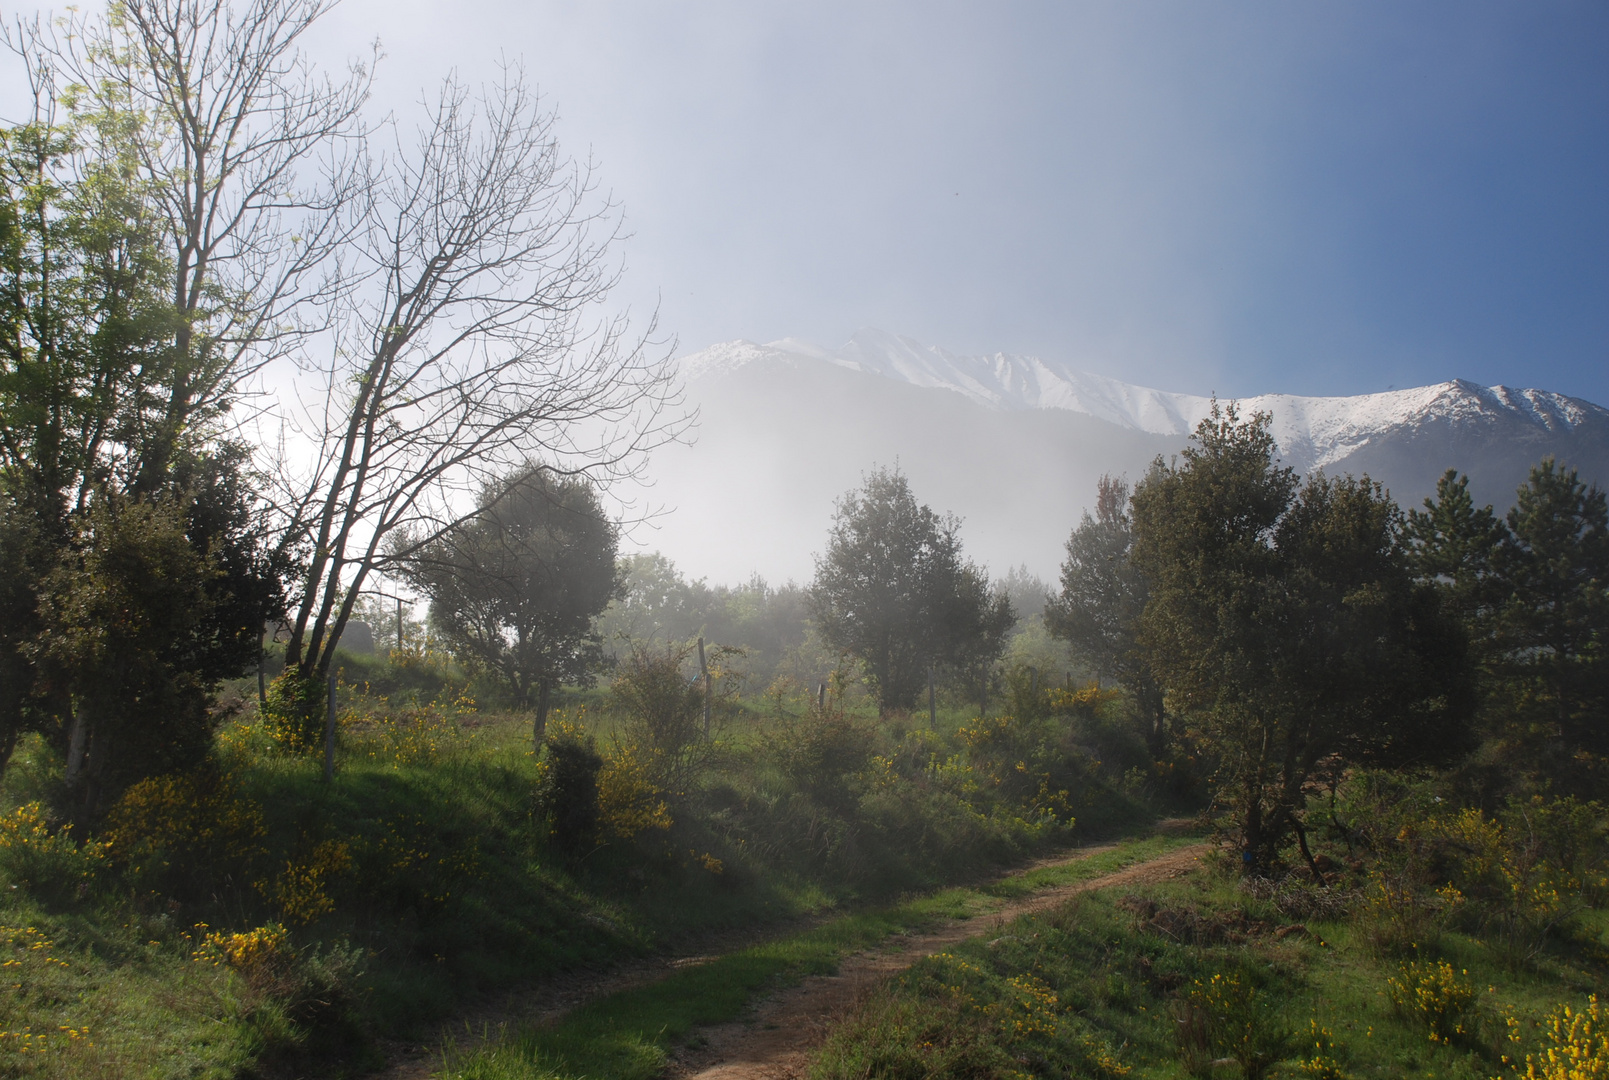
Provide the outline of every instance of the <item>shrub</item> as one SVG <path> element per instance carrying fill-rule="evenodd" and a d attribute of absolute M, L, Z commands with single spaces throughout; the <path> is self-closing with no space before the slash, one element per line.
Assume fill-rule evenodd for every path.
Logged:
<path fill-rule="evenodd" d="M 854 800 L 854 780 L 865 772 L 870 762 L 874 743 L 874 733 L 870 728 L 849 718 L 841 710 L 813 710 L 806 717 L 778 729 L 770 748 L 783 775 L 817 804 L 841 810 L 850 809 Z"/>
<path fill-rule="evenodd" d="M 87 888 L 104 861 L 105 845 L 91 841 L 79 846 L 70 836 L 71 824 L 52 831 L 44 815 L 41 803 L 33 800 L 0 817 L 0 872 L 13 884 L 41 898 L 61 900 Z"/>
<path fill-rule="evenodd" d="M 1349 1080 L 1338 1058 L 1339 1049 L 1330 1030 L 1321 1026 L 1315 1018 L 1310 1021 L 1309 1044 L 1313 1050 L 1311 1056 L 1304 1057 L 1297 1066 L 1300 1075 L 1315 1080 Z"/>
<path fill-rule="evenodd" d="M 604 761 L 597 752 L 594 741 L 577 723 L 560 717 L 548 725 L 544 740 L 539 800 L 549 818 L 553 846 L 571 858 L 584 853 L 595 841 L 600 817 L 599 776 Z"/>
<path fill-rule="evenodd" d="M 1257 1080 L 1289 1052 L 1290 1035 L 1279 1023 L 1275 1012 L 1261 994 L 1235 974 L 1218 973 L 1205 982 L 1196 981 L 1185 995 L 1177 1017 L 1181 1055 L 1187 1069 L 1197 1076 L 1209 1071 L 1214 1057 L 1229 1057 L 1239 1063 L 1246 1079 Z"/>
<path fill-rule="evenodd" d="M 267 831 L 261 806 L 241 792 L 238 774 L 231 765 L 216 762 L 190 775 L 154 777 L 131 786 L 111 809 L 105 833 L 108 853 L 139 891 L 164 893 L 178 899 L 211 895 L 213 882 L 229 878 L 241 883 L 252 881 L 265 853 L 262 841 Z"/>
<path fill-rule="evenodd" d="M 474 711 L 474 700 L 461 694 L 449 701 L 436 700 L 424 705 L 395 707 L 384 697 L 362 702 L 360 707 L 340 716 L 341 733 L 346 753 L 388 765 L 395 769 L 434 764 L 457 745 L 460 738 L 459 720 L 463 713 Z"/>
<path fill-rule="evenodd" d="M 288 931 L 282 926 L 273 923 L 242 932 L 207 932 L 192 956 L 194 960 L 216 966 L 227 965 L 240 972 L 249 984 L 258 985 L 278 978 L 280 972 L 295 959 L 295 951 L 290 942 Z M 196 929 L 206 930 L 204 923 Z"/>
<path fill-rule="evenodd" d="M 1456 970 L 1446 961 L 1430 963 L 1414 962 L 1404 966 L 1400 976 L 1387 980 L 1389 998 L 1394 1008 L 1408 1020 L 1426 1029 L 1430 1041 L 1446 1045 L 1465 1038 L 1473 1033 L 1475 1007 L 1478 997 L 1475 988 L 1466 981 L 1467 971 Z"/>
<path fill-rule="evenodd" d="M 605 760 L 597 774 L 597 823 L 605 836 L 621 840 L 631 840 L 649 831 L 668 831 L 673 823 L 666 792 L 655 782 L 656 769 L 646 761 L 640 748 L 634 745 L 617 745 Z"/>
<path fill-rule="evenodd" d="M 712 732 L 705 730 L 705 689 L 701 679 L 690 678 L 686 671 L 694 647 L 687 645 L 670 645 L 662 651 L 636 646 L 623 662 L 610 688 L 611 707 L 621 716 L 619 744 L 626 750 L 611 757 L 629 758 L 648 772 L 650 782 L 674 799 L 684 797 L 713 759 Z M 713 681 L 722 688 L 720 701 L 711 701 L 712 717 L 725 711 L 729 694 L 735 691 L 738 680 L 726 677 L 723 666 L 734 650 L 718 647 L 708 659 Z"/>
<path fill-rule="evenodd" d="M 1549 1016 L 1543 1026 L 1545 1046 L 1539 1054 L 1527 1054 L 1523 1076 L 1528 1080 L 1609 1080 L 1609 1032 L 1605 1032 L 1597 996 L 1592 995 L 1585 1010 L 1576 1010 L 1565 1004 Z"/>
<path fill-rule="evenodd" d="M 336 903 L 330 892 L 331 885 L 353 866 L 350 843 L 342 840 L 328 839 L 315 844 L 304 860 L 288 859 L 279 877 L 264 890 L 270 894 L 284 919 L 294 925 L 306 925 L 335 910 Z"/>
<path fill-rule="evenodd" d="M 297 753 L 311 752 L 323 746 L 328 699 L 327 685 L 321 680 L 306 677 L 294 669 L 288 669 L 276 678 L 268 688 L 262 714 L 264 728 L 280 748 Z"/>

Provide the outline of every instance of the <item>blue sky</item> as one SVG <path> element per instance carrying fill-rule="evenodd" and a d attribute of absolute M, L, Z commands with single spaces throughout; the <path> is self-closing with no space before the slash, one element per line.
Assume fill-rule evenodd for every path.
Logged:
<path fill-rule="evenodd" d="M 1609 6 L 1601 3 L 875 3 L 407 3 L 349 0 L 331 26 L 330 44 L 378 32 L 387 51 L 384 91 L 401 103 L 451 64 L 473 79 L 501 55 L 520 56 L 562 116 L 561 136 L 575 153 L 592 152 L 633 229 L 625 294 L 638 307 L 660 300 L 663 324 L 689 351 L 723 339 L 798 336 L 832 344 L 868 324 L 959 350 L 1036 352 L 1151 385 L 1194 392 L 1351 394 L 1453 378 L 1549 387 L 1609 404 Z"/>
<path fill-rule="evenodd" d="M 1148 385 L 1189 392 L 1349 394 L 1458 378 L 1552 388 L 1609 404 L 1609 6 L 1600 2 L 1126 2 L 1122 3 L 634 2 L 346 0 L 316 37 L 316 52 L 332 60 L 378 34 L 386 51 L 379 104 L 402 111 L 451 66 L 475 82 L 503 56 L 520 58 L 561 117 L 560 136 L 574 154 L 592 154 L 632 229 L 621 301 L 652 309 L 687 352 L 724 339 L 799 336 L 832 345 L 866 324 L 959 350 L 1033 352 Z"/>

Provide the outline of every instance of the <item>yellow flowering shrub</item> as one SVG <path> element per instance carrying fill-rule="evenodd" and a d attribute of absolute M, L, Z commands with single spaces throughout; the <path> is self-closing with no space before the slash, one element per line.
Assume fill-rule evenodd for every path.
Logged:
<path fill-rule="evenodd" d="M 1102 705 L 1115 699 L 1118 695 L 1115 690 L 1102 688 L 1097 684 L 1092 682 L 1080 687 L 1072 689 L 1062 688 L 1049 689 L 1046 693 L 1047 704 L 1052 711 L 1063 714 L 1086 714 L 1093 713 Z"/>
<path fill-rule="evenodd" d="M 105 857 L 106 845 L 91 840 L 79 846 L 71 837 L 71 824 L 52 831 L 39 801 L 30 801 L 0 816 L 0 872 L 14 884 L 37 891 L 58 892 L 81 887 L 90 883 Z"/>
<path fill-rule="evenodd" d="M 202 891 L 207 879 L 228 876 L 248 881 L 264 854 L 263 839 L 267 832 L 262 806 L 242 793 L 237 772 L 229 766 L 184 775 L 149 778 L 130 787 L 111 809 L 105 835 L 109 854 L 139 887 L 179 894 Z"/>
<path fill-rule="evenodd" d="M 340 714 L 338 728 L 344 753 L 399 768 L 432 764 L 464 744 L 465 736 L 460 723 L 466 715 L 476 711 L 476 702 L 466 691 L 449 691 L 425 705 L 394 706 L 385 696 L 361 697 L 353 707 Z"/>
<path fill-rule="evenodd" d="M 353 863 L 350 846 L 346 841 L 332 839 L 319 842 L 304 861 L 287 860 L 281 873 L 273 882 L 260 890 L 270 895 L 285 920 L 295 925 L 306 925 L 335 910 L 336 904 L 328 891 L 333 881 L 349 870 Z"/>
<path fill-rule="evenodd" d="M 1297 1066 L 1300 1075 L 1316 1080 L 1347 1080 L 1347 1076 L 1338 1058 L 1338 1049 L 1332 1032 L 1312 1019 L 1307 1043 L 1312 1052 L 1300 1059 Z"/>
<path fill-rule="evenodd" d="M 295 954 L 288 932 L 283 926 L 273 923 L 242 932 L 207 932 L 200 945 L 192 954 L 193 960 L 217 966 L 227 965 L 248 974 L 288 962 Z"/>
<path fill-rule="evenodd" d="M 1231 1058 L 1240 1064 L 1243 1076 L 1254 1079 L 1263 1076 L 1273 1063 L 1286 1056 L 1290 1034 L 1278 1026 L 1277 1019 L 1263 996 L 1234 973 L 1216 973 L 1204 982 L 1196 980 L 1181 1001 L 1183 1014 L 1176 1029 L 1180 1042 L 1180 1050 L 1188 1068 L 1195 1072 L 1202 1060 L 1224 1057 Z"/>
<path fill-rule="evenodd" d="M 606 758 L 597 778 L 599 830 L 606 836 L 627 841 L 651 830 L 665 831 L 671 828 L 673 821 L 665 793 L 653 782 L 654 768 L 637 746 L 616 746 L 613 753 Z"/>
<path fill-rule="evenodd" d="M 1524 1080 L 1609 1080 L 1609 1031 L 1605 1031 L 1603 1015 L 1596 995 L 1591 995 L 1585 1009 L 1577 1010 L 1565 1003 L 1543 1023 L 1544 1048 L 1538 1053 L 1526 1055 Z"/>
<path fill-rule="evenodd" d="M 1468 972 L 1456 969 L 1445 961 L 1427 963 L 1414 962 L 1404 966 L 1399 977 L 1387 978 L 1388 995 L 1392 1004 L 1401 1014 L 1426 1028 L 1431 1042 L 1449 1044 L 1470 1034 L 1478 995 L 1474 987 L 1466 981 Z"/>

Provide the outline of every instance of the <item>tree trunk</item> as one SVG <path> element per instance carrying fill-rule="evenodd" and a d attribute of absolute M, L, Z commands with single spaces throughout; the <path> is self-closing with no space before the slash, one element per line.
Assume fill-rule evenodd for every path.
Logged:
<path fill-rule="evenodd" d="M 1321 886 L 1327 887 L 1327 883 L 1319 869 L 1309 847 L 1306 831 L 1301 822 L 1293 812 L 1289 817 L 1290 822 L 1296 834 L 1301 852 L 1316 882 Z"/>
<path fill-rule="evenodd" d="M 70 789 L 76 789 L 82 781 L 84 759 L 87 751 L 90 723 L 84 715 L 81 707 L 72 709 L 69 730 L 68 745 L 65 766 L 65 784 Z"/>

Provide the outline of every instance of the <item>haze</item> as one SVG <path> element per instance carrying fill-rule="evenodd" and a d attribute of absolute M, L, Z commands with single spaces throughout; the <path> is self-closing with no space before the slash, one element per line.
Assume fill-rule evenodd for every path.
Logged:
<path fill-rule="evenodd" d="M 574 155 L 591 155 L 632 230 L 620 300 L 644 316 L 658 306 L 662 331 L 682 355 L 721 341 L 797 337 L 835 346 L 859 326 L 876 326 L 963 353 L 1003 351 L 1044 356 L 1139 384 L 1198 394 L 1352 394 L 1459 379 L 1552 389 L 1604 403 L 1609 392 L 1609 7 L 1592 3 L 1354 3 L 1342 5 L 1135 3 L 525 3 L 346 0 L 312 43 L 321 61 L 338 64 L 378 36 L 385 50 L 376 105 L 406 118 L 419 93 L 453 67 L 474 83 L 502 58 L 519 59 L 561 115 L 560 136 Z"/>

